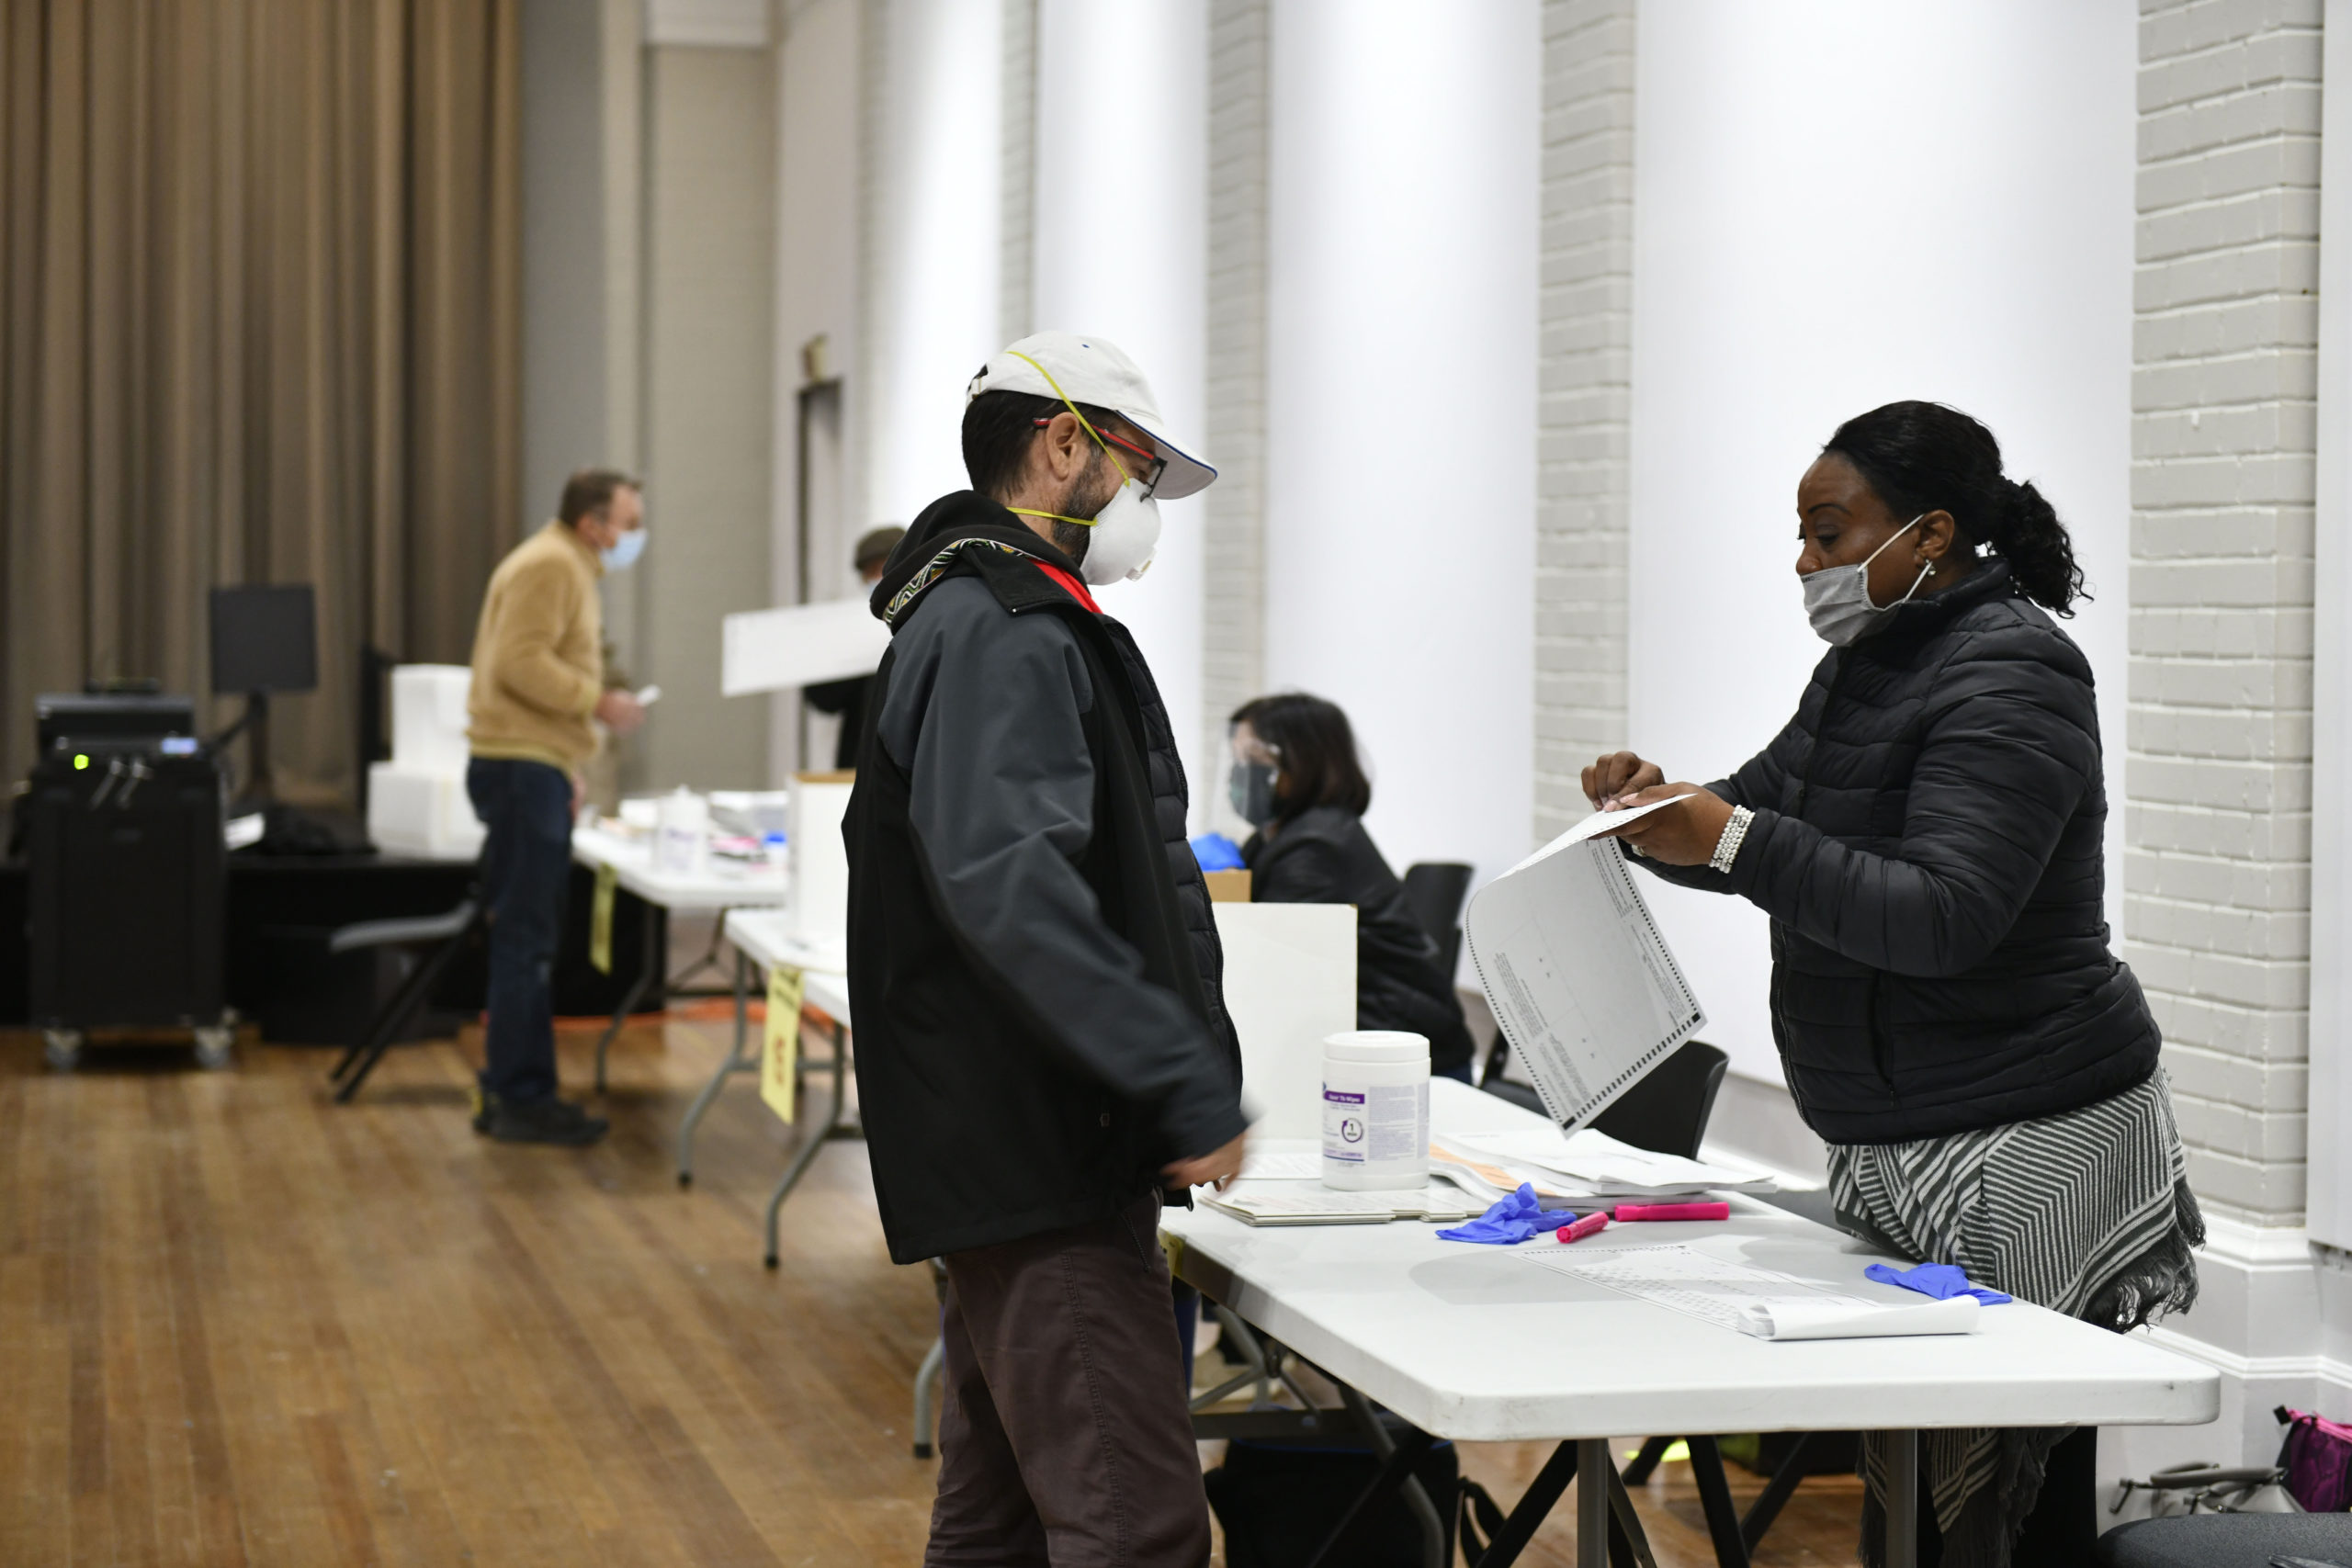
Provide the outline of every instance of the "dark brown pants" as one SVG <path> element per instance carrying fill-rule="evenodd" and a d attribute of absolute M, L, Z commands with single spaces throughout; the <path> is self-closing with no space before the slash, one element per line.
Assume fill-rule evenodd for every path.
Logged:
<path fill-rule="evenodd" d="M 925 1562 L 927 1567 L 1198 1568 L 1209 1559 L 1210 1533 L 1204 1491 L 1189 1419 L 1166 1262 L 1157 1238 L 1159 1195 L 1150 1193 L 1112 1218 L 947 1257 L 950 1287 L 944 1318 L 945 1397 L 940 1419 L 941 1472 Z"/>

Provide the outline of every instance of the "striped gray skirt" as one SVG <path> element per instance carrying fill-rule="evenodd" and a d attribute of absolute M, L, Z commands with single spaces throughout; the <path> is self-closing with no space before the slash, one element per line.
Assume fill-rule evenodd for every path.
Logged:
<path fill-rule="evenodd" d="M 2132 1089 L 2072 1112 L 1904 1144 L 1829 1146 L 1830 1193 L 1843 1226 L 1903 1258 L 1958 1265 L 1977 1283 L 2120 1332 L 2192 1305 L 2198 1289 L 2192 1249 L 2205 1240 L 2201 1213 L 2185 1179 L 2182 1150 L 2162 1072 Z M 1934 1429 L 1921 1435 L 1920 1450 L 1947 1568 L 2007 1568 L 2014 1540 L 2040 1491 L 2046 1456 L 2070 1428 Z M 1867 1488 L 1861 1555 L 1873 1568 L 1883 1560 L 1883 1444 L 1865 1438 L 1862 1468 Z"/>

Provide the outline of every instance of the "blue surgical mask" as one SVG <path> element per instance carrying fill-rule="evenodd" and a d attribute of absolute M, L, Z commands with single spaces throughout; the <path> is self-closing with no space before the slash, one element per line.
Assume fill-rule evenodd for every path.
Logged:
<path fill-rule="evenodd" d="M 600 550 L 599 554 L 605 570 L 614 571 L 628 570 L 643 553 L 647 539 L 646 531 L 640 526 L 622 534 L 613 547 Z"/>

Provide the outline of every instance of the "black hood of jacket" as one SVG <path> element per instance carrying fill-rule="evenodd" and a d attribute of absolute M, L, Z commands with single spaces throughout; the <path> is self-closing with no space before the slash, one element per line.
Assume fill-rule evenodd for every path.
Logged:
<path fill-rule="evenodd" d="M 944 495 L 920 513 L 893 549 L 868 599 L 875 617 L 894 626 L 898 614 L 941 577 L 964 547 L 978 542 L 1026 556 L 1079 578 L 1080 565 L 997 502 L 970 490 Z"/>

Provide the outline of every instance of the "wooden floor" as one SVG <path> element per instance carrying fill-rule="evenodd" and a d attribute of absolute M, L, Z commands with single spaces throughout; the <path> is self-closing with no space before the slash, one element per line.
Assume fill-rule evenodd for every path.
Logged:
<path fill-rule="evenodd" d="M 479 1037 L 396 1052 L 353 1108 L 334 1107 L 322 1092 L 326 1054 L 242 1043 L 234 1071 L 197 1072 L 185 1047 L 93 1047 L 82 1072 L 50 1074 L 34 1036 L 0 1032 L 0 1564 L 896 1564 L 920 1562 L 933 1468 L 910 1457 L 908 1389 L 936 1325 L 927 1272 L 891 1266 L 883 1250 L 861 1146 L 829 1149 L 786 1212 L 781 1271 L 760 1266 L 760 1208 L 789 1141 L 741 1078 L 705 1122 L 694 1190 L 675 1186 L 671 1141 L 686 1101 L 719 1059 L 721 1024 L 677 1021 L 632 1031 L 615 1050 L 614 1136 L 589 1152 L 496 1145 L 469 1131 L 465 1093 Z M 1858 1501 L 1851 1481 L 1810 1482 L 1765 1546 L 1760 1563 L 1850 1563 Z M 1713 1562 L 1683 1464 L 1638 1495 L 1663 1564 Z M 1508 1498 L 1543 1461 L 1539 1445 L 1466 1449 L 1465 1470 Z M 1521 1561 L 1534 1566 L 1573 1562 L 1572 1495 Z M 563 1033 L 565 1081 L 583 1083 L 592 1032 Z"/>

